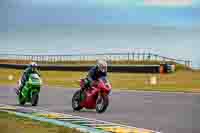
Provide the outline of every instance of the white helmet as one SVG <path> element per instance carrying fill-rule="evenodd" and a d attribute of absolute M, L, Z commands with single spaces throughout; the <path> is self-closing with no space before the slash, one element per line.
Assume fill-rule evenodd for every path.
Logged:
<path fill-rule="evenodd" d="M 97 62 L 97 66 L 101 72 L 107 72 L 107 62 L 103 60 L 98 60 Z"/>
<path fill-rule="evenodd" d="M 30 67 L 36 68 L 38 66 L 37 63 L 33 62 L 31 62 L 30 65 Z"/>

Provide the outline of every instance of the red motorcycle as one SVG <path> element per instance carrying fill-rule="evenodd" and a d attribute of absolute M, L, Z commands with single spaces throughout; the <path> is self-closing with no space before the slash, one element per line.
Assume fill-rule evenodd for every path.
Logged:
<path fill-rule="evenodd" d="M 111 92 L 111 86 L 109 82 L 105 79 L 101 79 L 97 81 L 96 81 L 92 87 L 88 89 L 84 89 L 81 93 L 81 90 L 76 91 L 73 96 L 72 101 L 72 107 L 74 111 L 79 111 L 84 108 L 89 109 L 97 109 L 95 110 L 99 113 L 104 113 L 107 108 L 109 104 L 109 95 Z M 81 79 L 80 82 L 80 87 L 83 88 L 84 84 L 84 79 Z"/>

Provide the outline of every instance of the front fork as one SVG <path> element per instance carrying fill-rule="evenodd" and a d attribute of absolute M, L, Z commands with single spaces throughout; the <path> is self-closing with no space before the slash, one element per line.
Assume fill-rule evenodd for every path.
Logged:
<path fill-rule="evenodd" d="M 104 92 L 99 91 L 98 94 L 97 100 L 98 99 L 102 100 L 102 96 L 106 95 L 106 93 Z"/>

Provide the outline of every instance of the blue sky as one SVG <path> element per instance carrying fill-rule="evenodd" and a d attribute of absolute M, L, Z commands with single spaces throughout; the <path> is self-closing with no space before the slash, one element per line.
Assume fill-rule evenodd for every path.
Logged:
<path fill-rule="evenodd" d="M 41 0 L 19 0 L 18 2 L 10 0 L 4 0 L 3 6 L 0 10 L 1 11 L 0 16 L 5 20 L 0 22 L 0 26 L 5 28 L 6 27 L 18 26 L 22 25 L 23 26 L 27 25 L 28 26 L 46 24 L 52 24 L 56 25 L 63 24 L 146 24 L 155 25 L 170 26 L 183 27 L 200 26 L 200 14 L 199 16 L 200 9 L 198 6 L 194 7 L 190 6 L 184 7 L 175 6 L 171 7 L 158 7 L 144 6 L 143 1 L 141 0 L 137 0 L 133 2 L 133 0 L 124 0 L 122 3 L 121 0 L 110 0 L 108 3 L 104 0 Z M 193 6 L 198 5 L 197 2 L 194 2 Z M 5 7 L 9 5 L 9 8 Z M 7 18 L 8 22 L 5 22 Z"/>

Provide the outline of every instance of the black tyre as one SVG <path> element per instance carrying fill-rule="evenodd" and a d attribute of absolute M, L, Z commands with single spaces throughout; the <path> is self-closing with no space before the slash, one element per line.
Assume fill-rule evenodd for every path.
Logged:
<path fill-rule="evenodd" d="M 105 112 L 109 104 L 109 99 L 107 95 L 103 95 L 105 96 L 101 95 L 103 96 L 98 97 L 96 103 L 96 110 L 98 113 L 102 113 Z"/>
<path fill-rule="evenodd" d="M 23 97 L 21 93 L 19 95 L 19 103 L 20 105 L 24 105 L 26 101 L 25 102 L 25 98 L 24 100 Z"/>
<path fill-rule="evenodd" d="M 80 92 L 81 94 L 80 90 L 79 90 L 75 92 L 72 98 L 72 107 L 74 111 L 80 111 L 83 107 L 80 106 Z"/>
<path fill-rule="evenodd" d="M 37 106 L 39 98 L 39 97 L 38 93 L 33 93 L 32 96 L 31 102 L 32 106 Z"/>

